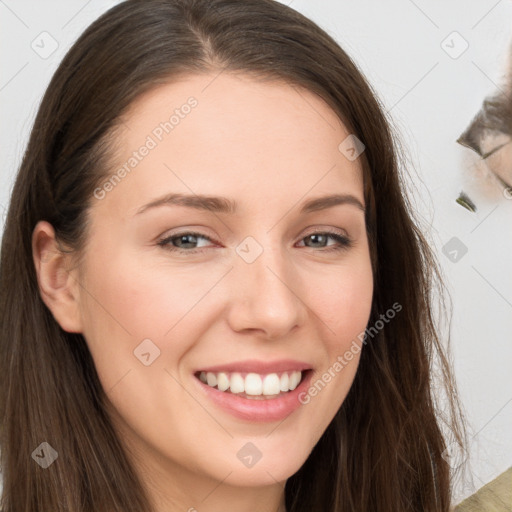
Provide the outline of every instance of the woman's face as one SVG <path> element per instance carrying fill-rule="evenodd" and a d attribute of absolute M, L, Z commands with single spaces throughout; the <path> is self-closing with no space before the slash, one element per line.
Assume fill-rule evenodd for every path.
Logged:
<path fill-rule="evenodd" d="M 312 93 L 280 82 L 259 83 L 248 77 L 224 73 L 183 78 L 181 82 L 159 86 L 133 104 L 117 137 L 120 150 L 113 168 L 92 197 L 90 234 L 83 265 L 78 272 L 80 329 L 87 341 L 103 387 L 114 408 L 112 412 L 115 425 L 145 470 L 197 483 L 202 478 L 236 486 L 263 486 L 283 482 L 300 468 L 342 404 L 353 381 L 359 361 L 360 334 L 369 322 L 373 283 L 365 224 L 361 160 L 339 146 L 350 134 L 329 107 Z M 347 200 L 327 203 L 302 211 L 307 201 L 332 195 L 341 195 Z M 295 379 L 301 369 L 303 381 L 294 391 L 282 392 Z M 189 197 L 178 202 L 161 200 L 172 193 Z M 201 381 L 199 372 L 211 370 L 206 379 L 214 388 Z M 236 202 L 236 212 L 225 207 L 226 201 Z M 201 196 L 222 197 L 226 200 L 200 200 Z M 263 399 L 262 391 L 279 396 Z M 343 357 L 348 350 L 354 355 L 350 361 Z"/>

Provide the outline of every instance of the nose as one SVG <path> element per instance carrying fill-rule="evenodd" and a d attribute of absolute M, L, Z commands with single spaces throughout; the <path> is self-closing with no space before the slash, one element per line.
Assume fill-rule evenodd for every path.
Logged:
<path fill-rule="evenodd" d="M 237 332 L 248 331 L 259 331 L 260 335 L 268 339 L 275 339 L 284 338 L 292 330 L 302 324 L 307 314 L 305 291 L 302 287 L 302 281 L 285 252 L 278 247 L 272 247 L 268 244 L 259 248 L 254 246 L 254 241 L 249 250 L 263 251 L 251 262 L 252 257 L 247 258 L 246 254 L 236 252 L 234 256 L 234 268 L 229 274 L 229 283 L 225 283 L 229 290 L 229 308 L 228 321 L 232 329 Z"/>

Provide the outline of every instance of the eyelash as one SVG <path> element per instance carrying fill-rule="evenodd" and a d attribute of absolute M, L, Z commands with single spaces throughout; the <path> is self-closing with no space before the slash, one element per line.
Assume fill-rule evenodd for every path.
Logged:
<path fill-rule="evenodd" d="M 174 234 L 159 241 L 157 244 L 167 250 L 184 254 L 195 254 L 203 252 L 206 248 L 184 249 L 170 245 L 170 242 L 174 239 L 189 235 L 206 239 L 211 242 L 215 242 L 212 239 L 200 233 L 192 231 L 185 231 L 185 232 Z M 305 236 L 301 241 L 314 235 L 327 235 L 337 241 L 339 245 L 328 248 L 320 248 L 319 250 L 323 252 L 337 252 L 349 249 L 353 244 L 352 240 L 348 237 L 335 232 L 327 231 L 316 231 Z"/>

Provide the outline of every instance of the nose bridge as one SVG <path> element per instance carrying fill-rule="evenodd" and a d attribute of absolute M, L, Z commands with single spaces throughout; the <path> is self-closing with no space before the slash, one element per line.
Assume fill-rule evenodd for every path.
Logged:
<path fill-rule="evenodd" d="M 298 283 L 298 279 L 293 279 L 294 269 L 285 252 L 272 234 L 267 234 L 257 236 L 247 236 L 236 248 L 235 268 L 231 278 L 236 280 L 236 296 L 232 311 L 232 320 L 237 329 L 244 328 L 261 328 L 276 336 L 285 334 L 286 330 L 293 328 L 300 321 L 303 305 L 294 289 Z"/>
<path fill-rule="evenodd" d="M 278 283 L 282 286 L 284 285 L 275 274 L 283 278 L 290 270 L 289 265 L 286 261 L 286 256 L 283 252 L 279 243 L 274 240 L 272 236 L 265 236 L 264 241 L 260 235 L 257 240 L 254 236 L 247 236 L 236 248 L 236 253 L 241 261 L 236 261 L 236 266 L 239 267 L 244 274 L 244 278 L 253 281 L 253 285 L 260 283 L 273 288 L 279 288 Z"/>

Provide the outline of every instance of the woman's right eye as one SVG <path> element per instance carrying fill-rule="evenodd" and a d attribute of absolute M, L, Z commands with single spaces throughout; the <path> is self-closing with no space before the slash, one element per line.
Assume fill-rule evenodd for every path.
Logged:
<path fill-rule="evenodd" d="M 180 246 L 175 246 L 175 240 L 180 244 L 197 244 L 197 239 L 201 238 L 207 240 L 211 242 L 212 240 L 208 237 L 199 233 L 193 232 L 184 232 L 182 233 L 174 234 L 158 242 L 158 245 L 163 247 L 167 250 L 173 251 L 177 251 L 183 253 L 194 253 L 201 252 L 204 248 L 191 248 L 185 249 Z"/>

